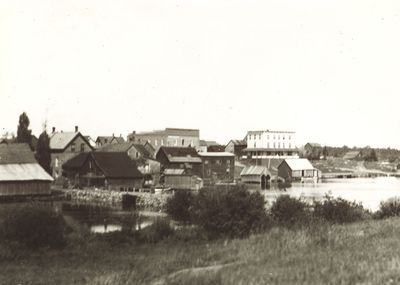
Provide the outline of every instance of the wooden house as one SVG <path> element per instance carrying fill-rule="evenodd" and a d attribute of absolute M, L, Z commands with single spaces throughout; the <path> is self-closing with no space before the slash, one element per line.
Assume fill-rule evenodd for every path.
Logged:
<path fill-rule="evenodd" d="M 75 128 L 75 132 L 56 132 L 54 127 L 52 133 L 50 136 L 51 165 L 52 172 L 52 176 L 56 179 L 62 176 L 62 167 L 63 163 L 72 158 L 80 153 L 85 152 L 89 152 L 94 149 L 84 136 L 78 131 L 77 125 Z"/>
<path fill-rule="evenodd" d="M 318 179 L 321 175 L 320 171 L 313 166 L 308 159 L 301 158 L 297 159 L 284 159 L 278 167 L 278 176 L 288 182 L 297 181 L 303 181 L 310 178 L 314 179 Z"/>
<path fill-rule="evenodd" d="M 225 152 L 229 152 L 234 154 L 237 159 L 241 159 L 246 158 L 246 153 L 243 151 L 247 148 L 247 144 L 246 140 L 231 140 L 225 147 Z"/>
<path fill-rule="evenodd" d="M 50 195 L 51 191 L 50 187 L 53 179 L 37 162 L 28 144 L 0 144 L 0 196 L 44 195 Z"/>
<path fill-rule="evenodd" d="M 202 161 L 201 170 L 201 176 L 203 179 L 205 184 L 213 184 L 219 182 L 233 182 L 234 180 L 235 162 L 235 158 L 234 154 L 226 152 L 200 152 L 198 154 Z"/>
<path fill-rule="evenodd" d="M 158 183 L 160 176 L 160 163 L 153 158 L 153 156 L 144 145 L 139 144 L 131 142 L 125 142 L 118 144 L 108 144 L 97 150 L 103 152 L 119 152 L 126 153 L 131 159 L 135 161 L 137 166 L 139 170 L 144 176 L 144 187 L 151 187 Z"/>
<path fill-rule="evenodd" d="M 135 162 L 131 160 L 126 153 L 118 152 L 97 152 L 81 153 L 63 164 L 63 175 L 68 178 L 71 184 L 80 187 L 97 187 L 112 190 L 131 190 L 141 188 L 143 185 L 143 174 L 139 171 Z"/>
<path fill-rule="evenodd" d="M 160 147 L 156 155 L 156 160 L 161 163 L 161 173 L 166 169 L 184 169 L 186 174 L 191 175 L 196 175 L 200 177 L 202 173 L 202 166 L 201 168 L 202 161 L 194 147 Z"/>
<path fill-rule="evenodd" d="M 348 160 L 362 160 L 362 155 L 361 151 L 355 150 L 357 151 L 350 151 L 346 153 L 343 157 L 343 159 Z"/>

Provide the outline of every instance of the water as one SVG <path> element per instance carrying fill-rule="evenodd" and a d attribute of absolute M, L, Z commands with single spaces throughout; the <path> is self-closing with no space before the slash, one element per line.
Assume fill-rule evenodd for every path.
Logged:
<path fill-rule="evenodd" d="M 273 186 L 268 190 L 262 190 L 261 193 L 265 196 L 267 201 L 272 202 L 280 195 L 287 194 L 292 197 L 300 198 L 300 197 L 308 201 L 323 199 L 326 194 L 336 198 L 340 197 L 347 200 L 359 202 L 367 209 L 374 211 L 379 209 L 380 202 L 396 196 L 400 196 L 400 179 L 393 177 L 378 177 L 376 178 L 362 178 L 340 179 L 331 179 L 316 183 L 293 183 L 292 187 L 281 190 Z"/>
<path fill-rule="evenodd" d="M 162 218 L 166 216 L 166 214 L 156 212 L 144 211 L 131 211 L 112 208 L 108 208 L 85 204 L 62 203 L 61 206 L 56 207 L 61 210 L 64 218 L 70 226 L 81 229 L 83 228 L 93 233 L 106 233 L 120 231 L 124 229 L 135 230 L 143 229 L 153 224 L 154 220 L 158 218 Z"/>

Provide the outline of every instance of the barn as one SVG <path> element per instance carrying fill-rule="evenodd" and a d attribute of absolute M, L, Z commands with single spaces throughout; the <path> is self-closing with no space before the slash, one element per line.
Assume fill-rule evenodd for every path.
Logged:
<path fill-rule="evenodd" d="M 73 186 L 82 187 L 98 187 L 110 190 L 131 190 L 141 188 L 143 185 L 143 174 L 139 171 L 135 162 L 130 159 L 127 153 L 117 152 L 99 152 L 83 152 L 63 164 L 63 174 Z"/>
<path fill-rule="evenodd" d="M 241 182 L 248 184 L 259 184 L 261 187 L 263 189 L 267 187 L 271 180 L 272 175 L 271 174 L 265 166 L 256 166 L 252 165 L 244 168 L 240 174 L 241 180 Z"/>
<path fill-rule="evenodd" d="M 0 144 L 0 197 L 13 196 L 51 195 L 51 191 L 50 187 L 53 179 L 37 162 L 28 144 Z"/>
<path fill-rule="evenodd" d="M 278 167 L 278 176 L 288 182 L 297 181 L 303 181 L 307 179 L 318 179 L 321 175 L 320 171 L 313 166 L 308 159 L 302 159 L 284 159 Z"/>

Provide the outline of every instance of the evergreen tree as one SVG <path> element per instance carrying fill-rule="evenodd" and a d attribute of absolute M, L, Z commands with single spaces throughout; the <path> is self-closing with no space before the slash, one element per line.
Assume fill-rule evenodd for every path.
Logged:
<path fill-rule="evenodd" d="M 328 156 L 328 151 L 327 146 L 324 146 L 323 151 L 322 149 L 322 154 L 325 160 Z"/>
<path fill-rule="evenodd" d="M 50 144 L 50 139 L 45 129 L 41 134 L 38 139 L 36 151 L 36 158 L 39 164 L 51 175 L 51 166 L 50 168 L 51 163 Z"/>
<path fill-rule="evenodd" d="M 19 124 L 17 130 L 17 142 L 20 143 L 28 143 L 32 150 L 32 146 L 31 143 L 32 139 L 31 130 L 28 129 L 30 122 L 28 117 L 26 113 L 24 112 L 20 115 L 19 120 Z"/>

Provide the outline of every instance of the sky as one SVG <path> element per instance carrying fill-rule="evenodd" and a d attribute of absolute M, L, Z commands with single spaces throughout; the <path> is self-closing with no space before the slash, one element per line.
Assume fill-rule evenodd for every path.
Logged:
<path fill-rule="evenodd" d="M 342 0 L 333 1 L 309 0 L 298 1 L 278 0 L 241 1 L 233 0 L 126 0 L 62 0 L 14 1 L 0 0 L 0 134 L 9 131 L 16 132 L 19 115 L 25 111 L 29 116 L 33 133 L 39 136 L 45 122 L 49 132 L 54 125 L 57 130 L 72 131 L 77 124 L 81 132 L 94 138 L 99 135 L 126 135 L 134 130 L 138 132 L 168 127 L 199 128 L 201 139 L 214 140 L 225 145 L 230 139 L 243 139 L 248 130 L 288 130 L 296 132 L 298 146 L 310 141 L 328 145 L 367 146 L 400 148 L 400 118 L 398 114 L 400 87 L 400 1 Z"/>

